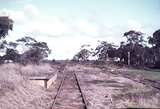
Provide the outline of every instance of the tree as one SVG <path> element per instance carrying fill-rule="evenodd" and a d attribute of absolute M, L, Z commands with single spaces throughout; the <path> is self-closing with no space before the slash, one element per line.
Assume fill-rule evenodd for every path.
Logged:
<path fill-rule="evenodd" d="M 73 60 L 80 60 L 84 61 L 88 60 L 89 57 L 91 52 L 89 50 L 85 49 L 81 49 L 73 58 Z"/>
<path fill-rule="evenodd" d="M 1 56 L 0 57 L 1 62 L 4 62 L 6 60 L 12 60 L 13 62 L 22 61 L 22 60 L 25 61 L 30 61 L 36 63 L 37 63 L 41 60 L 49 56 L 47 55 L 51 53 L 51 51 L 48 47 L 47 43 L 43 42 L 39 42 L 34 39 L 34 38 L 27 36 L 28 37 L 24 37 L 20 39 L 16 40 L 16 42 L 9 42 L 8 44 L 8 42 L 4 40 L 0 42 L 0 50 L 1 50 L 5 51 L 5 55 Z M 8 31 L 13 29 L 13 21 L 7 17 L 3 16 L 5 17 L 0 17 L 0 39 L 5 38 L 8 33 Z M 23 54 L 19 54 L 18 50 L 15 48 L 21 44 L 23 45 L 21 46 L 26 46 L 28 49 Z"/>
<path fill-rule="evenodd" d="M 34 38 L 27 36 L 23 37 L 21 39 L 17 39 L 16 42 L 19 42 L 25 44 L 27 46 L 33 44 L 37 42 Z"/>
<path fill-rule="evenodd" d="M 137 44 L 141 44 L 142 45 L 144 41 L 143 37 L 143 33 L 138 31 L 133 30 L 129 30 L 131 31 L 125 32 L 123 36 L 127 38 L 127 42 L 130 44 L 134 44 L 132 45 L 139 43 Z"/>
<path fill-rule="evenodd" d="M 5 36 L 8 35 L 8 31 L 13 29 L 13 21 L 6 16 L 1 16 L 0 19 L 0 39 L 7 37 Z M 0 40 L 0 51 L 4 51 L 6 49 L 7 41 L 5 40 Z M 0 56 L 0 63 L 3 63 L 4 61 L 4 57 L 2 56 Z"/>
<path fill-rule="evenodd" d="M 115 44 L 109 43 L 106 41 L 102 41 L 100 42 L 99 40 L 100 44 L 96 47 L 95 52 L 93 56 L 97 55 L 98 59 L 99 60 L 103 60 L 104 61 L 108 59 L 109 58 L 114 58 L 116 55 L 116 48 L 115 47 L 117 46 L 113 45 Z"/>
<path fill-rule="evenodd" d="M 24 45 L 28 47 L 28 50 L 24 52 L 21 56 L 21 62 L 24 63 L 32 62 L 33 63 L 38 63 L 43 59 L 47 57 L 48 57 L 48 56 L 51 52 L 51 51 L 48 46 L 46 42 L 39 42 L 37 41 L 33 38 L 26 36 L 28 37 L 24 37 L 22 38 L 17 40 L 18 43 L 22 43 Z"/>
<path fill-rule="evenodd" d="M 149 67 L 153 67 L 155 64 L 154 52 L 154 48 L 152 46 L 151 48 L 146 46 L 144 49 L 144 64 Z"/>
<path fill-rule="evenodd" d="M 154 53 L 153 52 L 155 63 L 155 67 L 160 68 L 160 29 L 158 30 L 157 30 L 153 33 L 153 37 L 149 37 L 149 42 L 148 40 L 149 44 L 153 45 L 152 46 L 152 49 Z"/>
<path fill-rule="evenodd" d="M 11 48 L 7 48 L 6 53 L 3 57 L 2 57 L 4 61 L 6 60 L 10 60 L 14 62 L 18 62 L 20 56 L 17 50 Z"/>
<path fill-rule="evenodd" d="M 13 22 L 10 18 L 9 20 L 9 17 L 5 16 L 1 17 L 0 18 L 0 40 L 1 38 L 5 38 L 5 37 L 8 33 L 8 31 L 13 29 Z"/>
<path fill-rule="evenodd" d="M 149 44 L 152 44 L 153 46 L 160 47 L 160 29 L 158 30 L 157 30 L 153 33 L 153 37 L 149 37 Z"/>
<path fill-rule="evenodd" d="M 17 50 L 16 49 L 16 48 L 18 44 L 14 42 L 8 42 L 4 40 L 3 40 L 0 46 L 0 49 L 4 52 L 6 53 L 2 56 L 1 57 L 1 63 L 4 63 L 4 61 L 9 60 L 14 61 L 12 62 L 17 62 L 19 57 L 19 54 Z"/>
<path fill-rule="evenodd" d="M 8 41 L 5 40 L 1 41 L 0 46 L 0 50 L 5 49 L 7 44 L 7 42 Z"/>
<path fill-rule="evenodd" d="M 128 54 L 129 48 L 125 43 L 125 42 L 122 41 L 120 44 L 120 46 L 117 50 L 117 54 L 120 59 L 120 62 L 126 64 L 127 64 L 128 58 L 127 54 L 128 56 L 127 52 Z"/>
<path fill-rule="evenodd" d="M 128 63 L 129 64 L 138 66 L 136 65 L 143 65 L 144 60 L 143 56 L 144 58 L 144 47 L 146 46 L 145 43 L 144 39 L 143 38 L 143 33 L 141 32 L 136 31 L 132 30 L 131 30 L 127 32 L 125 32 L 123 36 L 127 38 L 127 42 L 125 43 L 126 42 L 122 42 L 120 48 L 119 47 L 118 52 L 120 59 L 120 61 L 125 63 L 126 64 Z"/>

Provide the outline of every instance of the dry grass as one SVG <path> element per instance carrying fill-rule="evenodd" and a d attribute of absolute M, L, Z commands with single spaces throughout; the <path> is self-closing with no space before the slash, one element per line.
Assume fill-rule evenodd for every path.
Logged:
<path fill-rule="evenodd" d="M 54 73 L 58 71 L 59 70 L 55 68 L 53 69 L 50 65 L 46 64 L 42 64 L 38 65 L 29 65 L 22 67 L 22 65 L 20 69 L 22 74 L 28 76 L 34 76 L 39 75 L 43 76 L 43 75 L 47 76 L 48 74 L 48 76 L 53 74 Z"/>
<path fill-rule="evenodd" d="M 73 65 L 75 66 L 71 66 L 67 67 L 68 69 L 69 70 L 77 72 L 79 79 L 80 77 L 80 82 L 85 95 L 86 95 L 86 98 L 89 103 L 89 107 L 92 109 L 101 109 L 120 108 L 159 108 L 160 106 L 160 92 L 156 90 L 151 87 L 148 87 L 140 83 L 138 83 L 130 79 L 118 74 L 118 73 L 122 73 L 116 70 L 119 68 L 112 66 L 108 65 L 104 66 L 95 66 L 77 65 Z M 134 79 L 134 75 L 133 77 L 129 74 Z"/>
<path fill-rule="evenodd" d="M 0 66 L 0 105 L 0 109 L 46 109 L 49 107 L 51 99 L 49 94 L 51 94 L 41 87 L 31 83 L 27 78 L 28 78 L 28 76 L 36 75 L 45 73 L 46 74 L 50 75 L 54 73 L 52 72 L 56 72 L 56 70 L 52 69 L 49 65 L 45 64 L 37 66 L 35 65 L 31 65 L 23 66 L 16 64 L 6 64 Z"/>
<path fill-rule="evenodd" d="M 78 76 L 83 87 L 82 88 L 91 108 L 92 109 L 104 109 L 116 107 L 116 108 L 131 107 L 139 107 L 137 108 L 144 107 L 151 108 L 155 107 L 156 108 L 160 107 L 160 92 L 153 89 L 154 88 L 144 86 L 143 84 L 134 82 L 130 79 L 126 78 L 121 75 L 115 75 L 114 72 L 119 68 L 112 66 L 102 66 L 91 65 L 76 64 L 72 65 L 67 65 L 65 71 L 72 71 L 77 72 Z M 0 66 L 0 109 L 48 109 L 52 100 L 51 99 L 54 90 L 46 90 L 41 87 L 31 83 L 27 78 L 30 76 L 42 75 L 46 75 L 50 76 L 62 69 L 61 68 L 60 65 L 53 65 L 51 66 L 47 64 L 33 65 L 22 66 L 18 64 L 6 64 Z"/>

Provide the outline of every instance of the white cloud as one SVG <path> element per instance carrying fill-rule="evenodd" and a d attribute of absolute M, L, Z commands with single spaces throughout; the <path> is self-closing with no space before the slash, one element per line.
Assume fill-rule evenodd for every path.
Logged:
<path fill-rule="evenodd" d="M 121 28 L 112 25 L 108 25 L 100 21 L 95 17 L 94 20 L 88 20 L 91 18 L 73 18 L 72 21 L 69 21 L 64 18 L 62 18 L 55 16 L 50 15 L 44 17 L 43 13 L 40 13 L 40 10 L 34 5 L 30 4 L 25 6 L 22 10 L 14 10 L 4 9 L 0 11 L 0 15 L 7 15 L 11 17 L 14 21 L 15 22 L 14 27 L 14 31 L 10 33 L 10 37 L 9 35 L 8 39 L 13 40 L 24 36 L 27 35 L 34 37 L 39 40 L 47 42 L 49 46 L 53 51 L 53 54 L 51 54 L 50 59 L 54 58 L 57 59 L 61 59 L 72 58 L 74 54 L 78 52 L 79 48 L 84 44 L 91 44 L 94 48 L 97 44 L 97 40 L 106 40 L 106 41 L 119 43 L 118 41 L 122 40 L 122 36 L 120 32 L 124 32 L 125 29 L 120 27 Z M 134 20 L 129 20 L 127 26 L 128 24 L 128 30 L 130 29 L 134 29 L 138 30 L 142 28 L 141 24 Z M 122 25 L 125 26 L 127 25 Z M 51 36 L 49 37 L 46 36 Z"/>
<path fill-rule="evenodd" d="M 45 21 L 45 19 L 42 21 L 35 21 L 28 23 L 28 27 L 30 27 L 28 32 L 34 34 L 46 36 L 56 37 L 55 36 L 59 37 L 57 36 L 62 36 L 68 34 L 69 34 L 70 31 L 68 25 L 64 23 L 66 22 L 61 21 L 58 19 L 46 19 Z"/>
<path fill-rule="evenodd" d="M 142 27 L 141 23 L 137 22 L 139 21 L 134 20 L 130 19 L 132 20 L 128 20 L 128 29 L 131 30 L 135 30 L 142 31 Z"/>
<path fill-rule="evenodd" d="M 27 16 L 31 18 L 34 18 L 39 16 L 39 11 L 37 7 L 32 4 L 27 4 L 29 5 L 25 5 L 23 11 L 26 15 Z"/>
<path fill-rule="evenodd" d="M 23 24 L 26 19 L 24 14 L 23 11 L 17 11 L 5 9 L 1 9 L 3 10 L 0 10 L 0 16 L 8 16 L 13 19 L 14 22 L 18 24 L 20 23 L 21 24 L 22 22 Z"/>
<path fill-rule="evenodd" d="M 78 30 L 78 32 L 83 33 L 90 36 L 97 36 L 98 35 L 99 27 L 95 24 L 91 22 L 90 22 L 86 19 L 84 20 L 79 20 L 75 22 L 75 26 Z"/>
<path fill-rule="evenodd" d="M 91 20 L 89 20 L 89 18 L 82 19 L 78 18 L 79 19 L 75 18 L 70 22 L 69 22 L 66 20 L 65 19 L 50 15 L 51 16 L 44 17 L 43 13 L 40 13 L 39 9 L 34 5 L 30 4 L 27 5 L 26 4 L 22 10 L 12 10 L 4 9 L 0 11 L 0 15 L 7 15 L 11 17 L 15 23 L 14 24 L 14 29 L 16 32 L 19 31 L 24 32 L 28 34 L 38 35 L 45 36 L 49 36 L 53 37 L 58 36 L 78 36 L 80 35 L 94 37 L 92 36 L 98 37 L 112 35 L 112 31 L 111 31 L 107 28 L 102 27 L 102 25 L 95 23 Z M 18 27 L 19 30 L 15 29 Z"/>
<path fill-rule="evenodd" d="M 39 10 L 36 8 L 37 7 L 31 4 L 28 5 L 25 5 L 23 9 L 19 10 L 15 10 L 5 9 L 1 9 L 0 12 L 0 16 L 9 16 L 12 20 L 13 18 L 13 20 L 16 26 L 16 24 L 22 24 L 20 25 L 27 23 L 28 23 L 28 21 L 34 20 L 34 19 L 39 17 Z"/>

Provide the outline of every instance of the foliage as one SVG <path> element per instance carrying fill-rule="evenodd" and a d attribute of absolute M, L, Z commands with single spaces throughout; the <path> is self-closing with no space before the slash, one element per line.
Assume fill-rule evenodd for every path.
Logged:
<path fill-rule="evenodd" d="M 28 37 L 24 37 L 20 39 L 19 39 L 15 42 L 8 42 L 5 40 L 2 41 L 0 45 L 1 50 L 5 51 L 5 55 L 4 55 L 0 57 L 1 63 L 4 63 L 5 60 L 12 60 L 13 62 L 28 63 L 28 62 L 37 63 L 48 56 L 49 55 L 51 51 L 48 47 L 47 43 L 43 42 L 39 42 L 34 39 L 35 38 Z M 28 47 L 28 50 L 21 54 L 20 54 L 18 49 L 17 51 L 17 46 L 21 45 L 20 44 L 20 43 L 24 44 L 22 45 Z"/>
<path fill-rule="evenodd" d="M 28 50 L 23 53 L 21 57 L 21 61 L 24 63 L 29 62 L 36 63 L 40 63 L 38 62 L 45 58 L 49 56 L 48 55 L 52 52 L 51 51 L 48 46 L 46 42 L 39 42 L 37 41 L 33 38 L 26 36 L 28 37 L 24 37 L 22 38 L 17 40 L 18 43 L 22 42 L 20 43 L 22 43 L 29 48 Z"/>
<path fill-rule="evenodd" d="M 6 16 L 2 16 L 4 17 L 0 17 L 0 39 L 3 38 L 5 38 L 8 33 L 8 31 L 13 29 L 13 21 Z"/>
<path fill-rule="evenodd" d="M 160 47 L 160 29 L 158 30 L 153 33 L 153 37 L 149 37 L 149 43 L 157 47 Z"/>
<path fill-rule="evenodd" d="M 137 44 L 135 43 L 142 44 L 144 42 L 143 35 L 143 33 L 138 31 L 133 30 L 129 30 L 131 31 L 125 32 L 123 36 L 127 38 L 127 42 L 130 44 Z"/>
<path fill-rule="evenodd" d="M 14 42 L 8 42 L 5 40 L 4 39 L 1 43 L 0 48 L 2 51 L 5 51 L 5 55 L 1 56 L 1 63 L 4 63 L 5 60 L 12 60 L 13 62 L 17 62 L 19 57 L 19 53 L 17 49 L 16 51 L 16 48 L 18 44 Z"/>
<path fill-rule="evenodd" d="M 158 68 L 160 68 L 160 29 L 158 30 L 157 30 L 153 33 L 153 37 L 149 37 L 149 42 L 152 46 L 153 54 L 155 63 L 155 67 Z"/>
<path fill-rule="evenodd" d="M 116 48 L 115 47 L 117 46 L 113 45 L 115 44 L 109 43 L 106 41 L 102 41 L 100 42 L 99 40 L 100 44 L 96 47 L 95 52 L 93 56 L 97 55 L 98 56 L 98 60 L 107 60 L 109 58 L 114 58 L 116 54 L 115 51 L 116 53 Z"/>
<path fill-rule="evenodd" d="M 88 60 L 89 57 L 91 52 L 89 50 L 85 49 L 81 49 L 73 58 L 73 60 L 80 60 L 84 61 Z"/>
<path fill-rule="evenodd" d="M 109 43 L 106 41 L 99 41 L 100 44 L 94 49 L 88 49 L 86 48 L 91 46 L 89 45 L 82 45 L 80 50 L 73 58 L 73 60 L 80 60 L 85 61 L 89 59 L 89 57 L 93 56 L 97 56 L 99 61 L 100 60 L 105 61 L 109 59 L 113 59 L 116 57 L 120 58 L 120 62 L 126 64 L 130 63 L 130 65 L 135 66 L 145 66 L 143 65 L 150 66 L 154 66 L 160 68 L 160 29 L 154 32 L 153 35 L 148 37 L 148 43 L 152 45 L 151 47 L 147 46 L 144 37 L 145 34 L 139 31 L 131 30 L 127 31 L 122 35 L 128 40 L 125 42 L 121 42 L 120 46 L 117 48 L 113 43 Z M 23 37 L 19 39 L 14 42 L 8 42 L 4 39 L 8 33 L 8 31 L 13 29 L 13 22 L 9 17 L 5 16 L 1 17 L 0 18 L 0 51 L 6 52 L 5 53 L 5 55 L 1 56 L 0 57 L 0 63 L 2 63 L 6 60 L 11 60 L 14 62 L 21 62 L 26 63 L 30 62 L 34 63 L 38 63 L 43 59 L 47 57 L 51 52 L 46 42 L 41 42 L 29 36 Z M 25 53 L 20 54 L 20 53 L 19 49 L 18 51 L 16 47 L 21 45 L 27 47 L 27 50 L 23 52 Z"/>
<path fill-rule="evenodd" d="M 118 47 L 118 52 L 121 63 L 122 62 L 126 64 L 128 64 L 128 60 L 130 60 L 130 64 L 133 65 L 138 66 L 136 65 L 141 65 L 145 64 L 143 62 L 144 48 L 145 44 L 144 44 L 145 42 L 143 38 L 143 33 L 141 32 L 136 31 L 132 30 L 131 30 L 127 32 L 125 32 L 123 36 L 127 38 L 127 42 L 121 42 L 121 44 L 119 48 Z M 127 56 L 130 54 L 130 57 Z"/>
<path fill-rule="evenodd" d="M 3 60 L 12 60 L 14 62 L 18 62 L 20 56 L 17 50 L 9 48 L 7 48 L 6 53 L 3 57 Z"/>
<path fill-rule="evenodd" d="M 26 44 L 24 45 L 29 45 L 37 42 L 34 38 L 27 36 L 23 37 L 21 39 L 17 39 L 16 42 L 20 42 Z"/>

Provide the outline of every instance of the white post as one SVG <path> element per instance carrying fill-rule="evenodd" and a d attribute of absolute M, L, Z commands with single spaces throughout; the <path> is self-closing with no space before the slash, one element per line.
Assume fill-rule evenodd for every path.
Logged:
<path fill-rule="evenodd" d="M 130 67 L 130 52 L 128 52 L 128 64 Z"/>

